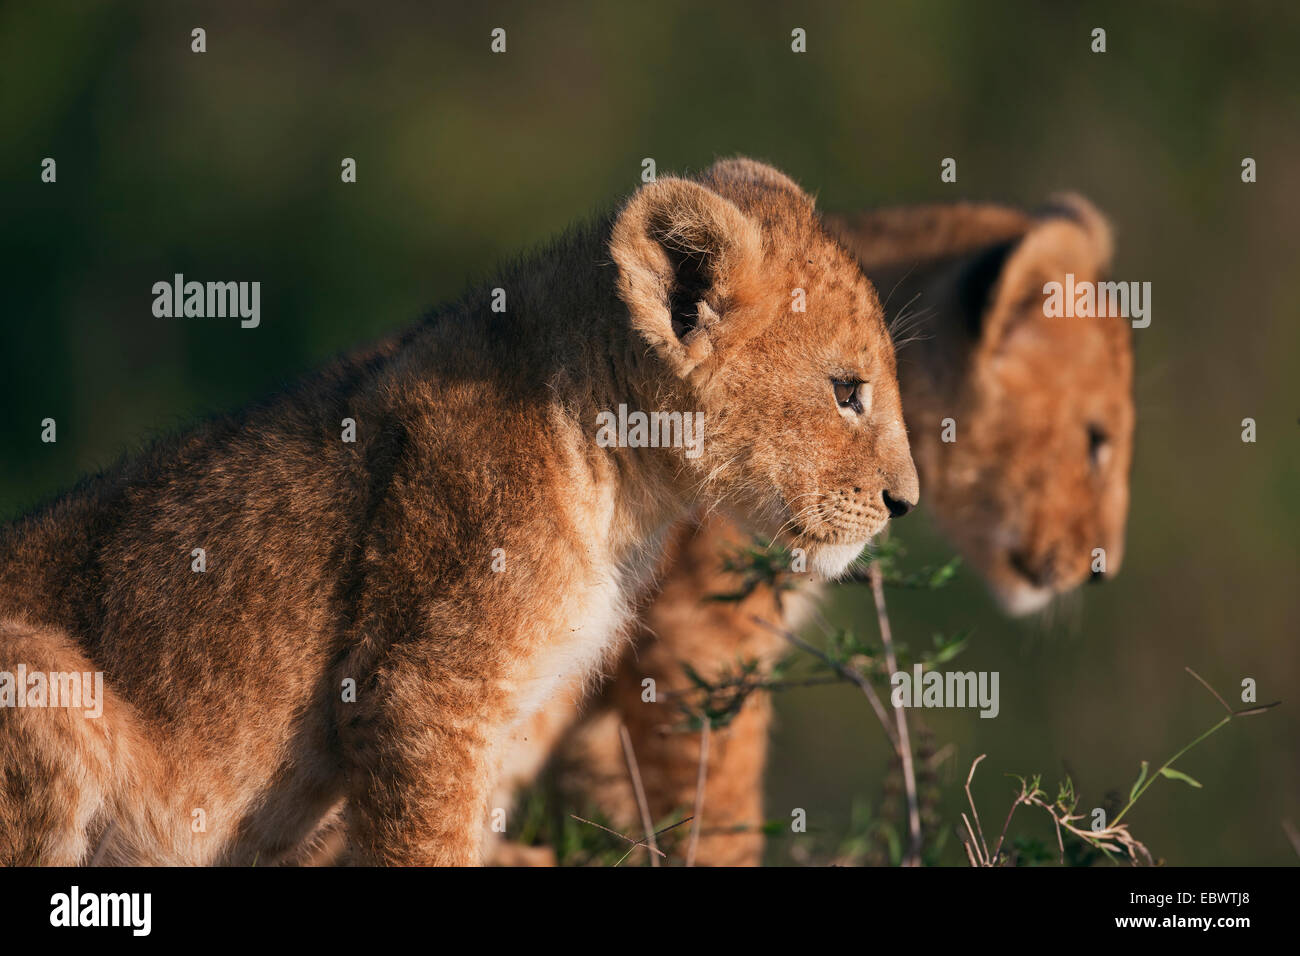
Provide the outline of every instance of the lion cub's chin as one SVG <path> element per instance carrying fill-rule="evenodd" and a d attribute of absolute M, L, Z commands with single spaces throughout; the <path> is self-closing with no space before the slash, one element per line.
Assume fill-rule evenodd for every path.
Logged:
<path fill-rule="evenodd" d="M 860 555 L 868 543 L 868 540 L 856 543 L 837 543 L 809 542 L 806 547 L 809 569 L 815 578 L 822 580 L 833 580 L 842 576 Z"/>
<path fill-rule="evenodd" d="M 1045 608 L 1055 598 L 1055 592 L 1050 589 L 1025 584 L 1007 588 L 994 588 L 994 595 L 1003 612 L 1012 617 L 1020 617 L 1032 614 Z"/>

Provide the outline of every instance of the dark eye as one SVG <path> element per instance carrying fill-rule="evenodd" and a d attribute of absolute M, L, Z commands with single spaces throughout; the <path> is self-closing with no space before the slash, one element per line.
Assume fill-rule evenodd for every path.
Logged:
<path fill-rule="evenodd" d="M 832 379 L 834 396 L 838 406 L 842 408 L 848 408 L 860 415 L 864 411 L 860 393 L 861 381 L 838 380 Z"/>
<path fill-rule="evenodd" d="M 1094 468 L 1103 468 L 1109 457 L 1109 435 L 1100 425 L 1090 424 L 1087 429 L 1090 462 Z"/>

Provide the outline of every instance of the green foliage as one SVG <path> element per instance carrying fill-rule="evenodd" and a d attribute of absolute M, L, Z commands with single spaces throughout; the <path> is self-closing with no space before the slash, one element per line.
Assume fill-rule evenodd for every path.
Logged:
<path fill-rule="evenodd" d="M 1186 774 L 1169 767 L 1165 767 L 1160 770 L 1161 775 L 1169 779 L 1180 780 L 1187 783 L 1196 789 L 1200 789 L 1204 786 L 1193 778 Z"/>
<path fill-rule="evenodd" d="M 757 659 L 742 659 L 712 677 L 700 674 L 688 661 L 679 662 L 692 685 L 689 692 L 676 694 L 676 705 L 683 718 L 679 730 L 698 733 L 706 719 L 713 728 L 725 726 L 740 712 L 749 696 L 757 691 L 773 691 L 845 680 L 853 673 L 877 684 L 887 684 L 890 674 L 880 640 L 847 628 L 827 628 L 823 652 L 785 656 L 765 669 Z M 739 602 L 751 596 L 761 587 L 770 588 L 777 596 L 797 586 L 790 568 L 791 552 L 762 537 L 724 556 L 723 570 L 739 580 L 737 588 L 707 596 L 706 601 Z M 881 569 L 883 583 L 889 586 L 935 589 L 945 587 L 954 577 L 960 561 L 956 557 L 940 566 L 911 571 L 902 568 L 905 549 L 893 538 L 885 538 L 870 556 L 871 563 Z M 931 646 L 913 657 L 907 644 L 897 641 L 894 647 L 899 667 L 909 669 L 918 662 L 927 670 L 955 659 L 966 647 L 972 631 L 968 630 L 951 635 L 932 633 Z"/>
<path fill-rule="evenodd" d="M 1057 797 L 1049 803 L 1038 775 L 1028 779 L 1010 774 L 1021 785 L 1007 818 L 1007 826 L 1019 805 L 1036 806 L 1046 811 L 1054 823 L 1058 839 L 1059 862 L 1065 865 L 1092 865 L 1103 855 L 1112 862 L 1119 862 L 1122 853 L 1132 865 L 1155 862 L 1144 844 L 1135 838 L 1121 821 L 1159 777 L 1182 782 L 1201 790 L 1202 784 L 1187 774 L 1174 768 L 1174 762 L 1235 718 L 1259 715 L 1277 706 L 1277 702 L 1233 711 L 1212 687 L 1190 668 L 1184 668 L 1219 700 L 1227 713 L 1222 719 L 1183 747 L 1158 768 L 1155 776 L 1150 775 L 1150 761 L 1142 761 L 1137 779 L 1130 788 L 1127 803 L 1109 822 L 1095 818 L 1086 829 L 1077 825 L 1090 815 L 1078 812 L 1079 799 L 1069 776 L 1059 787 Z M 1017 865 L 1016 848 L 1022 845 L 1012 840 L 1010 857 L 1003 854 L 1001 838 L 991 853 L 980 829 L 973 830 L 967 821 L 968 850 L 972 863 L 984 866 Z M 967 791 L 972 816 L 979 822 L 968 784 Z M 1035 853 L 1026 859 L 1038 860 L 1036 847 L 1026 842 L 1025 847 Z M 980 761 L 982 756 L 972 764 L 971 777 Z"/>
<path fill-rule="evenodd" d="M 1011 776 L 1020 786 L 994 847 L 988 845 L 967 783 L 971 817 L 962 814 L 967 855 L 976 866 L 1094 866 L 1102 860 L 1154 863 L 1149 850 L 1120 821 L 1159 776 L 1201 789 L 1200 782 L 1172 766 L 1177 759 L 1234 718 L 1267 712 L 1275 703 L 1233 712 L 1212 688 L 1190 670 L 1222 703 L 1228 714 L 1151 773 L 1149 761 L 1142 761 L 1124 807 L 1108 822 L 1082 811 L 1073 779 L 1067 774 L 1053 798 L 1043 789 L 1041 775 Z M 822 649 L 786 633 L 795 651 L 765 666 L 757 659 L 739 659 L 715 675 L 705 676 L 688 662 L 680 662 L 691 687 L 671 693 L 682 719 L 679 733 L 727 726 L 752 694 L 845 681 L 867 688 L 889 684 L 888 661 L 891 651 L 897 667 L 906 669 L 918 663 L 926 670 L 955 659 L 966 647 L 971 631 L 932 635 L 929 647 L 913 657 L 905 643 L 864 636 L 851 628 L 826 628 Z M 790 848 L 798 861 L 846 865 L 900 865 L 914 852 L 913 860 L 927 866 L 939 864 L 952 828 L 944 826 L 938 812 L 940 791 L 934 770 L 939 761 L 930 732 L 915 717 L 916 731 L 914 798 L 923 827 L 920 841 L 907 825 L 901 795 L 901 748 L 895 755 L 878 806 L 858 795 L 853 800 L 847 834 L 831 845 L 812 830 Z M 627 837 L 613 833 L 600 818 L 581 820 L 567 816 L 554 820 L 530 804 L 523 805 L 522 840 L 551 843 L 561 863 L 581 865 L 619 865 L 634 852 L 649 853 Z M 708 596 L 713 601 L 741 601 L 766 586 L 778 595 L 794 586 L 788 552 L 761 538 L 729 555 L 724 567 L 741 582 L 733 591 Z M 897 542 L 887 538 L 870 558 L 883 583 L 892 587 L 936 589 L 946 586 L 956 575 L 957 559 L 918 570 L 903 569 L 904 550 Z M 1051 817 L 1057 847 L 1033 835 L 1007 833 L 1017 807 L 1035 806 Z M 787 820 L 771 820 L 760 826 L 765 837 L 791 836 Z M 972 778 L 982 755 L 971 767 Z"/>
<path fill-rule="evenodd" d="M 1142 761 L 1139 776 L 1130 789 L 1129 798 L 1129 805 L 1135 802 L 1142 786 L 1148 775 L 1149 763 L 1146 761 Z"/>
<path fill-rule="evenodd" d="M 725 593 L 708 595 L 705 600 L 728 602 L 744 600 L 760 587 L 765 586 L 772 590 L 779 602 L 781 594 L 798 586 L 791 573 L 793 556 L 789 550 L 767 538 L 756 536 L 751 544 L 739 548 L 723 557 L 722 566 L 724 571 L 740 579 L 736 589 Z"/>
<path fill-rule="evenodd" d="M 954 580 L 961 563 L 960 556 L 954 556 L 941 565 L 924 565 L 914 570 L 904 570 L 901 564 L 907 553 L 902 541 L 893 537 L 881 539 L 867 554 L 869 563 L 877 567 L 882 575 L 882 581 L 887 586 L 909 589 L 936 590 L 944 588 Z"/>
<path fill-rule="evenodd" d="M 732 669 L 725 670 L 712 680 L 704 679 L 688 661 L 679 663 L 697 693 L 677 696 L 676 705 L 683 718 L 679 729 L 684 732 L 699 732 L 706 722 L 714 729 L 727 726 L 741 710 L 752 693 L 781 683 L 785 668 L 784 661 L 779 661 L 770 667 L 765 674 L 761 671 L 761 664 L 757 659 L 737 660 Z"/>

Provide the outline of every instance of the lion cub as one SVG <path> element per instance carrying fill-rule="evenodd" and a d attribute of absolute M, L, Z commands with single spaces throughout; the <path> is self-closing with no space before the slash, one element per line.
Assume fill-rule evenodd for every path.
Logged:
<path fill-rule="evenodd" d="M 103 674 L 102 717 L 38 702 L 24 685 L 25 707 L 0 706 L 0 863 L 271 863 L 304 842 L 341 803 L 353 857 L 377 864 L 475 864 L 503 744 L 562 684 L 581 679 L 617 648 L 635 596 L 648 586 L 669 528 L 691 510 L 721 508 L 754 529 L 789 535 L 822 578 L 841 574 L 869 539 L 919 497 L 882 308 L 857 264 L 825 230 L 808 197 L 780 172 L 742 159 L 719 164 L 695 180 L 669 178 L 644 186 L 614 214 L 577 229 L 406 333 L 271 400 L 160 443 L 0 532 L 0 673 Z M 791 310 L 794 289 L 807 309 Z"/>
<path fill-rule="evenodd" d="M 940 526 L 988 582 L 996 599 L 1009 614 L 1028 613 L 1085 581 L 1105 576 L 1092 570 L 1095 547 L 1106 550 L 1106 575 L 1117 572 L 1122 556 L 1133 426 L 1131 342 L 1127 322 L 1111 319 L 1048 319 L 1043 316 L 1043 284 L 1071 272 L 1081 279 L 1100 279 L 1112 256 L 1109 228 L 1095 207 L 1069 196 L 1035 215 L 1007 207 L 973 204 L 888 209 L 829 219 L 887 301 L 887 311 L 900 336 L 919 339 L 899 354 L 899 369 L 905 414 L 930 509 Z M 643 679 L 655 678 L 659 695 L 689 686 L 683 661 L 707 677 L 734 668 L 738 659 L 770 659 L 789 649 L 781 638 L 751 622 L 754 615 L 778 624 L 798 613 L 799 601 L 781 611 L 765 589 L 738 603 L 709 602 L 705 596 L 736 591 L 737 580 L 722 569 L 721 556 L 750 541 L 732 522 L 716 516 L 675 529 L 660 592 L 641 615 L 642 631 L 598 701 L 591 703 L 563 746 L 568 784 L 631 833 L 641 828 L 618 735 L 620 721 L 628 726 L 654 820 L 693 804 L 698 777 L 699 735 L 663 732 L 675 721 L 672 705 L 643 703 Z M 756 864 L 761 856 L 762 778 L 771 705 L 760 693 L 711 742 L 698 861 L 705 864 Z M 574 717 L 551 712 L 515 750 L 516 779 L 527 780 Z M 941 440 L 949 417 L 956 427 L 956 442 Z"/>

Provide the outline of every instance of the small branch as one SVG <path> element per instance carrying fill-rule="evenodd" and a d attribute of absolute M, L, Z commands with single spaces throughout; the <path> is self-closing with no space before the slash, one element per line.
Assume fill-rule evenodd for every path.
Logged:
<path fill-rule="evenodd" d="M 605 832 L 618 837 L 632 845 L 627 852 L 613 865 L 618 866 L 633 850 L 639 847 L 645 847 L 661 857 L 666 856 L 663 852 L 651 847 L 644 841 L 638 841 L 624 834 L 598 823 L 571 813 L 570 818 L 595 827 Z M 672 826 L 687 822 L 684 820 Z M 660 833 L 665 832 L 661 829 Z"/>
<path fill-rule="evenodd" d="M 693 867 L 695 860 L 701 826 L 705 787 L 707 778 L 707 768 L 711 727 L 709 719 L 705 717 L 701 733 L 699 767 L 693 817 L 693 822 L 688 851 L 686 866 Z"/>
<path fill-rule="evenodd" d="M 980 846 L 977 840 L 969 819 L 964 812 L 961 815 L 966 827 L 969 839 L 964 841 L 967 849 L 968 855 L 971 859 L 972 866 L 987 866 L 984 855 L 985 851 Z"/>
<path fill-rule="evenodd" d="M 1189 666 L 1185 666 L 1185 670 L 1206 688 L 1220 703 L 1228 713 L 1232 714 L 1232 709 L 1213 687 L 1198 674 Z"/>
<path fill-rule="evenodd" d="M 908 727 L 903 706 L 894 706 L 897 728 L 897 749 L 901 759 L 907 800 L 910 837 L 909 853 L 904 857 L 904 866 L 919 866 L 922 842 L 919 802 Z M 877 563 L 869 567 L 872 591 L 875 601 L 881 638 L 888 671 L 892 674 L 899 672 L 892 639 L 891 627 L 886 608 L 882 577 Z"/>
<path fill-rule="evenodd" d="M 983 834 L 982 828 L 971 790 L 971 783 L 978 765 L 987 755 L 982 753 L 972 763 L 965 786 L 965 790 L 978 830 L 979 839 L 982 850 L 982 857 L 987 860 L 989 856 L 987 843 Z"/>
<path fill-rule="evenodd" d="M 840 664 L 818 649 L 787 630 L 778 627 L 756 615 L 750 615 L 753 622 L 782 637 L 799 649 L 813 655 L 843 679 L 857 686 L 867 698 L 890 742 L 895 751 L 899 750 L 898 738 L 889 720 L 886 710 L 874 688 L 861 674 Z"/>
<path fill-rule="evenodd" d="M 1058 841 L 1059 861 L 1063 866 L 1065 863 L 1065 852 L 1061 824 L 1054 812 L 1051 816 L 1054 824 L 1056 834 Z"/>
<path fill-rule="evenodd" d="M 1007 816 L 1004 822 L 1004 826 L 999 836 L 998 842 L 993 852 L 990 865 L 996 865 L 997 858 L 998 859 L 1008 831 L 1010 823 L 1016 809 L 1023 800 L 1017 798 L 1009 809 Z M 1060 841 L 1059 824 L 1058 826 L 1058 844 Z M 1062 844 L 1061 848 L 1062 856 L 1064 852 Z"/>
<path fill-rule="evenodd" d="M 657 868 L 659 864 L 658 850 L 653 829 L 653 825 L 638 766 L 630 736 L 625 724 L 620 724 L 620 735 L 643 826 L 647 835 L 646 839 L 647 847 L 653 851 L 650 857 L 652 867 Z"/>
<path fill-rule="evenodd" d="M 674 823 L 655 831 L 654 836 L 657 837 L 687 823 L 692 821 L 695 817 L 687 817 Z"/>

